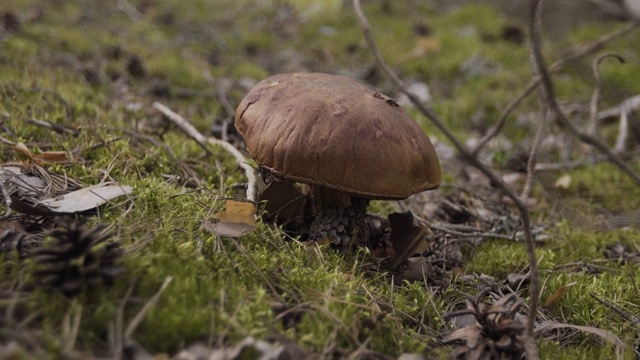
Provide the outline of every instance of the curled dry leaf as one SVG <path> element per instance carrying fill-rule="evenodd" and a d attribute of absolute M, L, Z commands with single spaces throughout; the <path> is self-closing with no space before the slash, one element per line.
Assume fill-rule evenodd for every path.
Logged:
<path fill-rule="evenodd" d="M 214 223 L 206 222 L 203 225 L 206 230 L 214 232 L 220 236 L 240 237 L 252 232 L 257 226 L 255 218 L 257 210 L 254 204 L 250 202 L 237 201 L 233 200 L 226 200 L 226 209 L 216 214 L 215 217 L 218 221 Z"/>
<path fill-rule="evenodd" d="M 561 299 L 571 286 L 575 285 L 578 283 L 576 282 L 573 282 L 563 285 L 553 294 L 545 301 L 544 308 L 549 309 L 550 309 L 554 306 L 557 301 Z"/>
<path fill-rule="evenodd" d="M 67 152 L 63 151 L 46 151 L 41 154 L 41 155 L 37 157 L 43 161 L 43 162 L 56 163 L 62 163 L 68 161 Z"/>
<path fill-rule="evenodd" d="M 42 164 L 43 162 L 54 163 L 63 163 L 68 161 L 67 153 L 64 151 L 47 151 L 43 152 L 39 155 L 33 154 L 27 146 L 24 143 L 20 142 L 14 146 L 14 149 L 27 158 L 33 162 L 37 164 Z"/>
<path fill-rule="evenodd" d="M 20 142 L 15 144 L 14 149 L 24 156 L 29 159 L 33 159 L 33 154 L 23 142 Z"/>

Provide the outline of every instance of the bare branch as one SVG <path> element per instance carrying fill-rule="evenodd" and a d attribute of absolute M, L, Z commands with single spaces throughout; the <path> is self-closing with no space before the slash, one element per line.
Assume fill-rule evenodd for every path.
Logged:
<path fill-rule="evenodd" d="M 183 131 L 192 138 L 209 153 L 210 153 L 207 143 L 220 146 L 233 155 L 237 163 L 244 171 L 248 181 L 246 196 L 249 201 L 255 202 L 257 198 L 257 178 L 255 169 L 246 162 L 246 159 L 242 153 L 227 141 L 213 138 L 207 138 L 199 132 L 187 121 L 178 114 L 159 102 L 154 102 L 153 107 L 160 111 Z"/>
<path fill-rule="evenodd" d="M 590 105 L 590 114 L 588 126 L 587 130 L 587 134 L 594 136 L 596 134 L 597 122 L 598 105 L 599 97 L 602 85 L 602 81 L 601 76 L 599 70 L 599 66 L 602 61 L 608 57 L 613 57 L 617 59 L 622 63 L 625 62 L 624 58 L 616 54 L 612 53 L 606 53 L 601 55 L 600 55 L 594 59 L 592 65 L 592 69 L 595 80 L 595 86 L 594 90 L 592 94 Z"/>
<path fill-rule="evenodd" d="M 555 94 L 555 90 L 549 74 L 549 70 L 544 63 L 544 59 L 540 50 L 540 33 L 532 31 L 531 38 L 539 74 L 541 78 L 541 85 L 546 95 L 550 108 L 560 121 L 560 123 L 570 131 L 572 135 L 578 138 L 583 142 L 595 148 L 605 155 L 610 162 L 618 166 L 624 172 L 628 175 L 638 184 L 640 184 L 640 176 L 636 173 L 618 156 L 614 153 L 603 143 L 595 137 L 581 131 L 567 116 L 561 109 L 559 105 Z M 541 0 L 531 0 L 531 11 L 535 11 L 540 4 Z M 535 16 L 533 13 L 530 18 L 532 30 L 535 22 Z"/>
<path fill-rule="evenodd" d="M 370 26 L 361 8 L 360 0 L 353 0 L 355 11 L 360 23 L 366 41 L 379 66 L 396 87 L 400 91 L 407 96 L 420 112 L 430 120 L 449 140 L 456 148 L 466 161 L 483 173 L 497 187 L 513 200 L 520 213 L 524 229 L 525 241 L 529 258 L 531 272 L 530 293 L 531 299 L 529 315 L 530 320 L 527 327 L 527 334 L 534 347 L 529 346 L 527 351 L 529 360 L 538 359 L 537 352 L 533 338 L 533 329 L 536 316 L 540 285 L 539 273 L 531 229 L 530 215 L 527 206 L 519 197 L 511 187 L 504 183 L 502 179 L 486 166 L 476 157 L 449 131 L 441 120 L 430 109 L 426 108 L 416 95 L 410 92 L 407 88 L 383 60 L 371 35 Z"/>
<path fill-rule="evenodd" d="M 606 35 L 594 41 L 582 46 L 572 53 L 564 58 L 557 61 L 548 68 L 551 73 L 559 70 L 567 63 L 574 61 L 599 50 L 603 48 L 607 43 L 632 31 L 639 27 L 640 23 L 632 23 L 626 27 Z M 497 122 L 477 144 L 472 152 L 476 157 L 482 147 L 500 132 L 506 123 L 507 118 L 516 107 L 537 87 L 541 80 L 538 75 L 529 82 L 523 91 L 506 106 Z M 598 118 L 601 118 L 600 113 Z"/>

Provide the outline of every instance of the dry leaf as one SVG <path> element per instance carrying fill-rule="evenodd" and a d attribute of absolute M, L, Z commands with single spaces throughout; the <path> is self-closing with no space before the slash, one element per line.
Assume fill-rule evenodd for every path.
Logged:
<path fill-rule="evenodd" d="M 424 257 L 411 257 L 407 259 L 406 268 L 401 274 L 396 275 L 396 279 L 402 281 L 406 280 L 410 282 L 419 281 L 423 281 L 431 276 L 432 278 L 436 273 L 432 264 Z"/>
<path fill-rule="evenodd" d="M 244 202 L 232 200 L 226 200 L 226 210 L 216 214 L 216 218 L 221 221 L 230 222 L 241 223 L 245 223 L 249 225 L 256 226 L 255 215 L 256 217 L 257 210 L 253 203 L 248 202 Z"/>
<path fill-rule="evenodd" d="M 271 220 L 280 225 L 295 223 L 302 223 L 303 219 L 303 214 L 305 202 L 305 196 L 293 183 L 286 181 L 276 181 L 274 180 L 266 187 L 260 196 L 259 201 L 265 203 L 264 207 L 268 220 Z"/>
<path fill-rule="evenodd" d="M 428 227 L 421 227 L 415 224 L 412 212 L 405 212 L 403 213 L 392 213 L 388 217 L 391 227 L 390 240 L 395 251 L 393 258 L 391 259 L 393 268 L 397 267 L 402 262 L 416 253 L 420 254 L 427 250 L 429 245 L 427 239 L 429 231 Z"/>
<path fill-rule="evenodd" d="M 77 190 L 56 198 L 51 198 L 40 201 L 37 205 L 43 206 L 56 213 L 75 213 L 85 211 L 96 208 L 101 205 L 108 202 L 113 199 L 120 196 L 131 194 L 133 190 L 131 186 L 121 185 L 108 182 L 91 186 Z"/>
<path fill-rule="evenodd" d="M 212 231 L 221 236 L 239 237 L 247 234 L 254 230 L 257 226 L 255 218 L 257 210 L 253 203 L 249 202 L 244 202 L 232 200 L 227 200 L 225 210 L 216 214 L 218 222 L 213 224 L 205 224 L 205 229 Z"/>
<path fill-rule="evenodd" d="M 571 179 L 571 175 L 567 174 L 565 174 L 560 177 L 554 182 L 554 187 L 558 189 L 567 189 L 570 187 L 572 178 Z"/>
<path fill-rule="evenodd" d="M 557 291 L 548 298 L 544 305 L 545 308 L 548 309 L 552 308 L 555 304 L 567 291 L 570 287 L 577 284 L 577 282 L 573 282 L 561 286 Z"/>
<path fill-rule="evenodd" d="M 20 142 L 15 144 L 15 150 L 17 151 L 29 159 L 33 159 L 33 155 L 32 153 L 23 142 Z"/>
<path fill-rule="evenodd" d="M 612 332 L 602 329 L 594 327 L 586 326 L 582 326 L 567 324 L 560 323 L 553 321 L 548 321 L 534 331 L 534 336 L 538 337 L 539 336 L 543 335 L 547 332 L 556 329 L 566 328 L 570 328 L 578 330 L 587 332 L 598 336 L 604 340 L 617 347 L 619 351 L 623 351 L 626 346 L 624 342 Z"/>
<path fill-rule="evenodd" d="M 67 157 L 67 152 L 63 151 L 47 151 L 37 156 L 37 158 L 45 162 L 56 163 L 60 163 L 65 162 L 69 159 Z"/>

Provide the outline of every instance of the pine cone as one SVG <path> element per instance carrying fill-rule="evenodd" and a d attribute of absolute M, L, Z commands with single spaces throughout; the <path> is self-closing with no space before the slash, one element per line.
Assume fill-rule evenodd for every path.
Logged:
<path fill-rule="evenodd" d="M 26 233 L 11 230 L 7 231 L 0 231 L 0 254 L 11 254 L 15 251 L 18 253 L 20 258 L 22 258 L 23 252 L 23 247 L 24 241 L 26 237 Z"/>
<path fill-rule="evenodd" d="M 518 309 L 523 305 L 521 300 L 515 301 L 515 293 L 503 297 L 490 306 L 479 301 L 490 291 L 485 289 L 472 298 L 467 298 L 467 309 L 446 314 L 445 318 L 467 315 L 473 315 L 475 323 L 469 326 L 457 329 L 443 338 L 443 343 L 462 343 L 454 351 L 455 358 L 476 359 L 519 359 L 524 351 L 523 333 L 526 319 L 521 320 L 516 317 Z"/>
<path fill-rule="evenodd" d="M 110 285 L 116 276 L 120 274 L 124 269 L 115 263 L 123 253 L 118 243 L 109 241 L 111 235 L 103 232 L 105 226 L 99 225 L 90 229 L 84 226 L 84 222 L 68 218 L 56 219 L 57 227 L 48 235 L 56 240 L 41 249 L 34 251 L 33 255 L 39 267 L 35 274 L 39 284 L 50 289 L 59 289 L 67 296 L 73 296 L 85 289 L 102 284 Z"/>

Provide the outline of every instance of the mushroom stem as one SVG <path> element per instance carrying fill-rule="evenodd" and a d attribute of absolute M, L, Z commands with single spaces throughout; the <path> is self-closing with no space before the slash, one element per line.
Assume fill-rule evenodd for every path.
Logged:
<path fill-rule="evenodd" d="M 351 195 L 340 191 L 317 186 L 311 186 L 311 191 L 315 204 L 316 215 L 310 227 L 310 239 L 317 241 L 327 240 L 336 245 L 343 247 L 347 247 L 355 236 L 362 237 L 364 227 L 366 212 L 369 200 Z"/>

